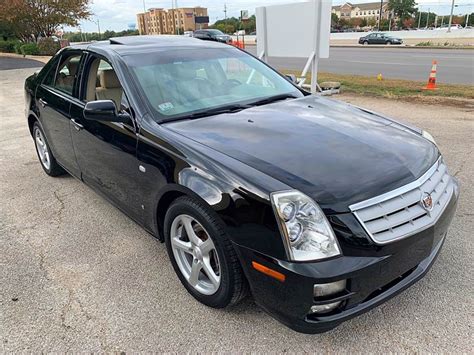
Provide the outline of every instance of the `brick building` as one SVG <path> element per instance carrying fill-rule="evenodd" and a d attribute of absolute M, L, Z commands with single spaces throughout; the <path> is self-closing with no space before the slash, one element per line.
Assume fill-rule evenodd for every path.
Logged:
<path fill-rule="evenodd" d="M 207 8 L 199 7 L 195 7 L 193 8 L 180 8 L 174 9 L 152 8 L 146 12 L 137 14 L 137 25 L 140 34 L 158 35 L 163 34 L 175 34 L 179 28 L 183 31 L 193 31 L 200 28 L 195 23 L 195 17 L 200 16 L 208 16 Z M 207 28 L 207 24 L 203 24 L 201 28 Z"/>
<path fill-rule="evenodd" d="M 378 19 L 380 14 L 380 2 L 363 3 L 357 4 L 353 4 L 348 2 L 344 4 L 339 6 L 332 6 L 332 13 L 336 14 L 340 18 L 348 20 L 354 18 L 363 18 L 367 19 L 371 18 Z M 388 9 L 388 2 L 384 2 L 382 8 L 382 18 L 388 19 L 390 11 Z"/>

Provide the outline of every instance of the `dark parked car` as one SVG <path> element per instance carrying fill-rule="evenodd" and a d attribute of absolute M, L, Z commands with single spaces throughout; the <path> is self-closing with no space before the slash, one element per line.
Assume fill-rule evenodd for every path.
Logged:
<path fill-rule="evenodd" d="M 193 36 L 196 38 L 203 40 L 214 41 L 224 43 L 231 43 L 232 41 L 230 36 L 225 34 L 219 30 L 213 29 L 206 29 L 202 30 L 198 30 L 194 32 Z"/>
<path fill-rule="evenodd" d="M 383 33 L 379 33 L 377 32 L 375 33 L 371 33 L 366 36 L 359 38 L 359 44 L 367 45 L 372 44 L 393 45 L 399 45 L 403 44 L 403 40 L 399 38 L 392 37 Z"/>
<path fill-rule="evenodd" d="M 442 246 L 458 200 L 458 184 L 450 174 L 432 137 L 427 133 L 366 110 L 305 92 L 261 61 L 241 50 L 230 46 L 183 37 L 142 37 L 119 38 L 66 48 L 52 58 L 40 72 L 28 78 L 25 83 L 27 120 L 42 167 L 49 176 L 58 176 L 67 172 L 96 190 L 166 245 L 171 262 L 184 287 L 199 301 L 211 307 L 221 308 L 235 304 L 249 291 L 259 305 L 283 323 L 298 331 L 310 333 L 323 332 L 386 301 L 423 277 L 432 265 Z M 174 302 L 172 295 L 156 302 Z"/>

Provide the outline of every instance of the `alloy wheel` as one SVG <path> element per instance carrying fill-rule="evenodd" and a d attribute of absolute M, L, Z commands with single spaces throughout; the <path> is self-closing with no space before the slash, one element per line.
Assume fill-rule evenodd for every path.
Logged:
<path fill-rule="evenodd" d="M 51 163 L 49 151 L 46 141 L 43 134 L 39 128 L 35 128 L 34 136 L 35 138 L 35 143 L 38 154 L 39 157 L 42 164 L 46 170 L 50 170 L 51 167 Z"/>
<path fill-rule="evenodd" d="M 172 223 L 170 232 L 171 246 L 175 260 L 181 273 L 190 285 L 199 292 L 205 295 L 212 295 L 218 291 L 221 281 L 221 270 L 217 251 L 213 242 L 208 233 L 200 223 L 191 216 L 182 214 L 177 216 Z"/>

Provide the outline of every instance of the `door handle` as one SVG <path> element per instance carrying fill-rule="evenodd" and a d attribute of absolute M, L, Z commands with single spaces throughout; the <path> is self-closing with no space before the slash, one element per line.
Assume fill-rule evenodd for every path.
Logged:
<path fill-rule="evenodd" d="M 78 123 L 75 119 L 71 119 L 72 124 L 73 124 L 75 129 L 78 131 L 82 130 L 85 127 L 82 124 Z"/>
<path fill-rule="evenodd" d="M 41 98 L 40 97 L 39 102 L 43 108 L 49 104 L 44 100 Z"/>

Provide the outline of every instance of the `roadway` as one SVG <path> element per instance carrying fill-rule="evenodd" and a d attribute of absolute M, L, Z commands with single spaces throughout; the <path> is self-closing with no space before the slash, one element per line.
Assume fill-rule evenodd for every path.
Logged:
<path fill-rule="evenodd" d="M 375 76 L 380 73 L 386 78 L 420 81 L 427 81 L 433 59 L 438 61 L 437 82 L 445 83 L 474 85 L 474 51 L 457 49 L 421 49 L 378 47 L 364 47 L 330 47 L 330 58 L 320 60 L 319 72 L 324 72 L 370 76 Z M 269 63 L 278 69 L 297 70 L 302 70 L 307 60 L 296 58 L 275 58 L 269 57 Z M 249 53 L 256 54 L 256 46 L 247 46 Z"/>
<path fill-rule="evenodd" d="M 41 67 L 45 64 L 44 63 L 39 61 L 25 58 L 11 57 L 4 56 L 0 56 L 0 70 L 7 70 L 27 68 L 37 68 Z"/>

